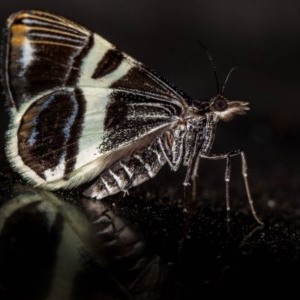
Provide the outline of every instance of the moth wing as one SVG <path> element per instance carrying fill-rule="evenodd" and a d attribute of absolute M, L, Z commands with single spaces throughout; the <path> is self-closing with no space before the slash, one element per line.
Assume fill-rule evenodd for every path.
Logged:
<path fill-rule="evenodd" d="M 103 38 L 84 27 L 62 17 L 45 12 L 35 11 L 21 11 L 11 16 L 8 20 L 4 59 L 4 84 L 11 113 L 10 128 L 7 135 L 7 151 L 9 159 L 15 168 L 25 177 L 35 183 L 52 189 L 76 186 L 93 178 L 115 161 L 148 144 L 161 132 L 174 124 L 183 111 L 188 98 L 163 79 L 129 56 L 119 51 Z"/>

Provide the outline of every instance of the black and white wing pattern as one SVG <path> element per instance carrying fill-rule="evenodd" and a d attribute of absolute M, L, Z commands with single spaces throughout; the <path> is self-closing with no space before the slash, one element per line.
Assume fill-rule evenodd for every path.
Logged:
<path fill-rule="evenodd" d="M 49 189 L 70 188 L 94 178 L 117 161 L 148 145 L 157 137 L 176 124 L 187 106 L 187 97 L 143 65 L 119 50 L 106 40 L 82 26 L 59 16 L 45 12 L 29 10 L 17 12 L 8 19 L 3 59 L 3 79 L 11 116 L 9 129 L 7 135 L 6 152 L 13 167 L 32 183 Z"/>

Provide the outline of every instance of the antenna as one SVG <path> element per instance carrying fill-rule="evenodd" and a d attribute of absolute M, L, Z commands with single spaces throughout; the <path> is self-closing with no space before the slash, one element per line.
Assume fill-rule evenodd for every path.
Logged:
<path fill-rule="evenodd" d="M 228 73 L 222 87 L 221 94 L 223 95 L 226 85 L 233 71 L 235 71 L 238 67 L 239 69 L 239 66 L 235 66 L 231 68 Z"/>
<path fill-rule="evenodd" d="M 212 57 L 207 47 L 202 41 L 198 40 L 198 42 L 200 45 L 204 50 L 210 62 L 213 69 L 217 91 L 218 95 L 220 92 L 220 87 L 217 72 L 217 68 L 213 58 Z"/>

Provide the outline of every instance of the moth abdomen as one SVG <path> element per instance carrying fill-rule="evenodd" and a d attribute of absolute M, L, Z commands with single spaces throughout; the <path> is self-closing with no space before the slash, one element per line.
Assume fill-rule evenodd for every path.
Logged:
<path fill-rule="evenodd" d="M 166 162 L 166 160 L 162 153 L 159 145 L 157 141 L 155 141 L 148 147 L 141 151 L 138 151 L 130 156 L 118 161 L 109 168 L 102 172 L 94 184 L 85 191 L 84 194 L 89 197 L 100 199 L 117 193 L 121 191 L 126 192 L 130 188 L 138 185 L 154 177 Z"/>

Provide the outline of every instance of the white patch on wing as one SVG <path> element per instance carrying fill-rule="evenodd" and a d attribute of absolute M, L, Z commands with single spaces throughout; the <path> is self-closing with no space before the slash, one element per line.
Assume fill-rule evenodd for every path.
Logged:
<path fill-rule="evenodd" d="M 114 46 L 110 43 L 95 33 L 93 36 L 94 38 L 94 44 L 89 51 L 89 52 L 85 58 L 84 57 L 83 63 L 80 70 L 80 77 L 78 83 L 79 87 L 85 86 L 90 87 L 94 86 L 95 87 L 99 87 L 99 85 L 98 80 L 96 80 L 92 79 L 92 76 L 99 62 L 104 56 L 107 51 L 114 48 Z"/>
<path fill-rule="evenodd" d="M 99 88 L 108 87 L 128 73 L 128 72 L 134 65 L 134 64 L 131 58 L 125 55 L 125 59 L 123 59 L 121 63 L 116 70 L 100 78 L 94 79 L 92 77 L 96 68 L 98 64 L 105 55 L 109 49 L 116 49 L 113 45 L 98 35 L 94 33 L 94 44 L 85 58 L 80 71 L 80 77 L 78 82 L 78 86 L 83 87 L 95 87 Z"/>
<path fill-rule="evenodd" d="M 107 89 L 88 88 L 86 87 L 81 89 L 86 100 L 86 112 L 84 118 L 84 123 L 81 136 L 79 142 L 79 151 L 76 162 L 75 169 L 80 169 L 92 161 L 97 159 L 101 156 L 99 150 L 99 146 L 101 143 L 103 138 L 104 130 L 105 108 L 109 100 L 109 95 L 111 91 Z"/>
<path fill-rule="evenodd" d="M 61 179 L 64 175 L 65 167 L 65 152 L 63 156 L 60 160 L 59 163 L 55 168 L 46 170 L 44 173 L 44 175 L 46 179 L 46 181 L 52 181 Z"/>
<path fill-rule="evenodd" d="M 20 58 L 20 62 L 22 66 L 22 71 L 20 75 L 23 76 L 26 70 L 33 60 L 34 58 L 34 49 L 32 45 L 28 39 L 26 37 L 22 45 L 22 54 Z"/>

